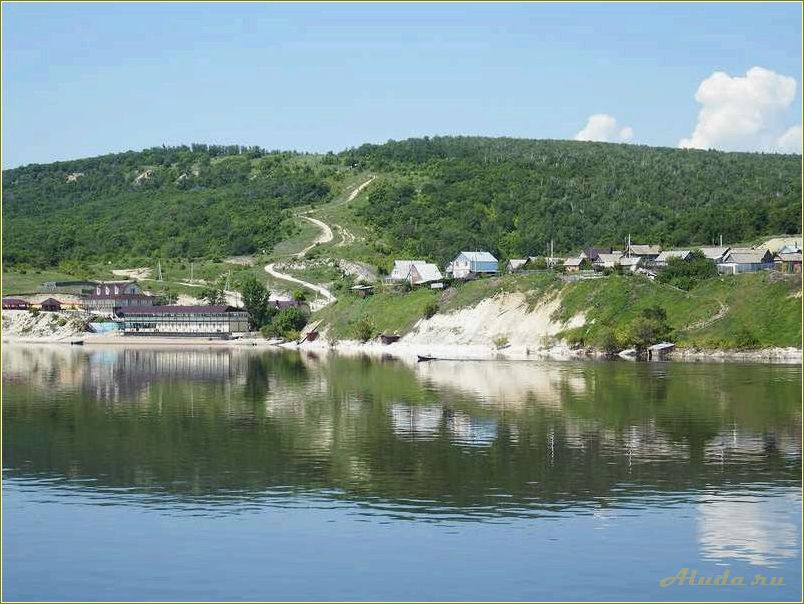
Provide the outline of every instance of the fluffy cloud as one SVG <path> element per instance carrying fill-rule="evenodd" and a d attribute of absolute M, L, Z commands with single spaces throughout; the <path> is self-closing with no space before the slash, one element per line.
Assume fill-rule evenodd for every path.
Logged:
<path fill-rule="evenodd" d="M 633 129 L 630 127 L 621 127 L 615 118 L 606 114 L 597 114 L 589 116 L 586 126 L 575 135 L 574 139 L 581 141 L 618 142 L 628 142 L 632 140 L 633 136 Z"/>
<path fill-rule="evenodd" d="M 796 94 L 797 83 L 795 79 L 761 67 L 753 67 L 746 72 L 745 76 L 730 76 L 723 72 L 716 72 L 701 82 L 694 99 L 702 105 L 695 128 L 691 136 L 680 141 L 678 146 L 692 148 L 752 151 L 759 150 L 775 150 L 783 144 L 791 145 L 795 136 L 794 127 L 780 136 L 779 122 L 784 111 L 791 106 Z M 801 146 L 800 139 L 797 146 L 800 152 Z M 799 140 L 801 131 L 799 126 Z"/>
<path fill-rule="evenodd" d="M 777 140 L 773 150 L 783 153 L 791 153 L 802 154 L 802 125 L 798 124 L 785 131 Z"/>

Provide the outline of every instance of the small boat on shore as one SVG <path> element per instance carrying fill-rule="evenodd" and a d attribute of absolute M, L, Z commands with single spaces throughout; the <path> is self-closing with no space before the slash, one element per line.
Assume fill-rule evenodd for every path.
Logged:
<path fill-rule="evenodd" d="M 436 357 L 434 357 L 426 355 L 417 355 L 418 362 L 423 362 L 437 360 Z"/>

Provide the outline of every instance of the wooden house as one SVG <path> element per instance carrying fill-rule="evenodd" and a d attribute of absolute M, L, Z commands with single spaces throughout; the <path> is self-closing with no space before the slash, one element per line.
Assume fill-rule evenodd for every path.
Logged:
<path fill-rule="evenodd" d="M 44 312 L 57 312 L 61 311 L 61 303 L 57 300 L 53 298 L 48 298 L 39 304 L 40 309 Z"/>
<path fill-rule="evenodd" d="M 774 267 L 774 258 L 770 251 L 766 249 L 740 248 L 732 248 L 725 258 L 723 262 L 717 265 L 719 272 L 727 274 L 733 274 L 773 269 Z"/>
<path fill-rule="evenodd" d="M 581 265 L 586 258 L 582 257 L 578 257 L 576 258 L 568 258 L 564 261 L 563 265 L 565 272 L 569 273 L 581 271 L 580 270 Z"/>
<path fill-rule="evenodd" d="M 779 271 L 789 273 L 802 273 L 802 251 L 797 252 L 779 252 L 774 257 L 774 264 Z"/>
<path fill-rule="evenodd" d="M 447 265 L 446 269 L 446 273 L 456 279 L 464 279 L 479 276 L 496 274 L 498 271 L 498 261 L 493 255 L 488 252 L 482 251 L 463 251 L 458 254 L 454 260 Z"/>
<path fill-rule="evenodd" d="M 678 258 L 684 260 L 689 260 L 691 257 L 691 250 L 686 249 L 682 250 L 666 250 L 661 252 L 654 261 L 656 266 L 661 267 L 666 266 L 669 260 L 673 258 Z"/>

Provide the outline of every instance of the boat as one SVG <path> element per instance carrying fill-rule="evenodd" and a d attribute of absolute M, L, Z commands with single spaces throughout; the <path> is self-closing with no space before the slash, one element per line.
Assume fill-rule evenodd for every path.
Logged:
<path fill-rule="evenodd" d="M 83 345 L 85 341 L 81 340 L 72 340 L 68 343 L 70 343 L 70 345 Z"/>
<path fill-rule="evenodd" d="M 419 362 L 423 362 L 437 360 L 436 358 L 431 356 L 425 355 L 417 355 L 418 361 Z"/>
<path fill-rule="evenodd" d="M 388 345 L 398 341 L 402 337 L 398 334 L 381 334 L 380 338 L 383 345 Z"/>

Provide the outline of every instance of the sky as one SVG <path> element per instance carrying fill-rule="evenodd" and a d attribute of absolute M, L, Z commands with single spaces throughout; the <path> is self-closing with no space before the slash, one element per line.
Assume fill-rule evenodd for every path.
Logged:
<path fill-rule="evenodd" d="M 320 152 L 427 135 L 475 135 L 611 141 L 660 146 L 801 153 L 802 8 L 800 3 L 625 4 L 508 4 L 350 3 L 346 4 L 174 3 L 2 3 L 2 164 L 5 168 L 156 146 L 203 142 Z"/>

